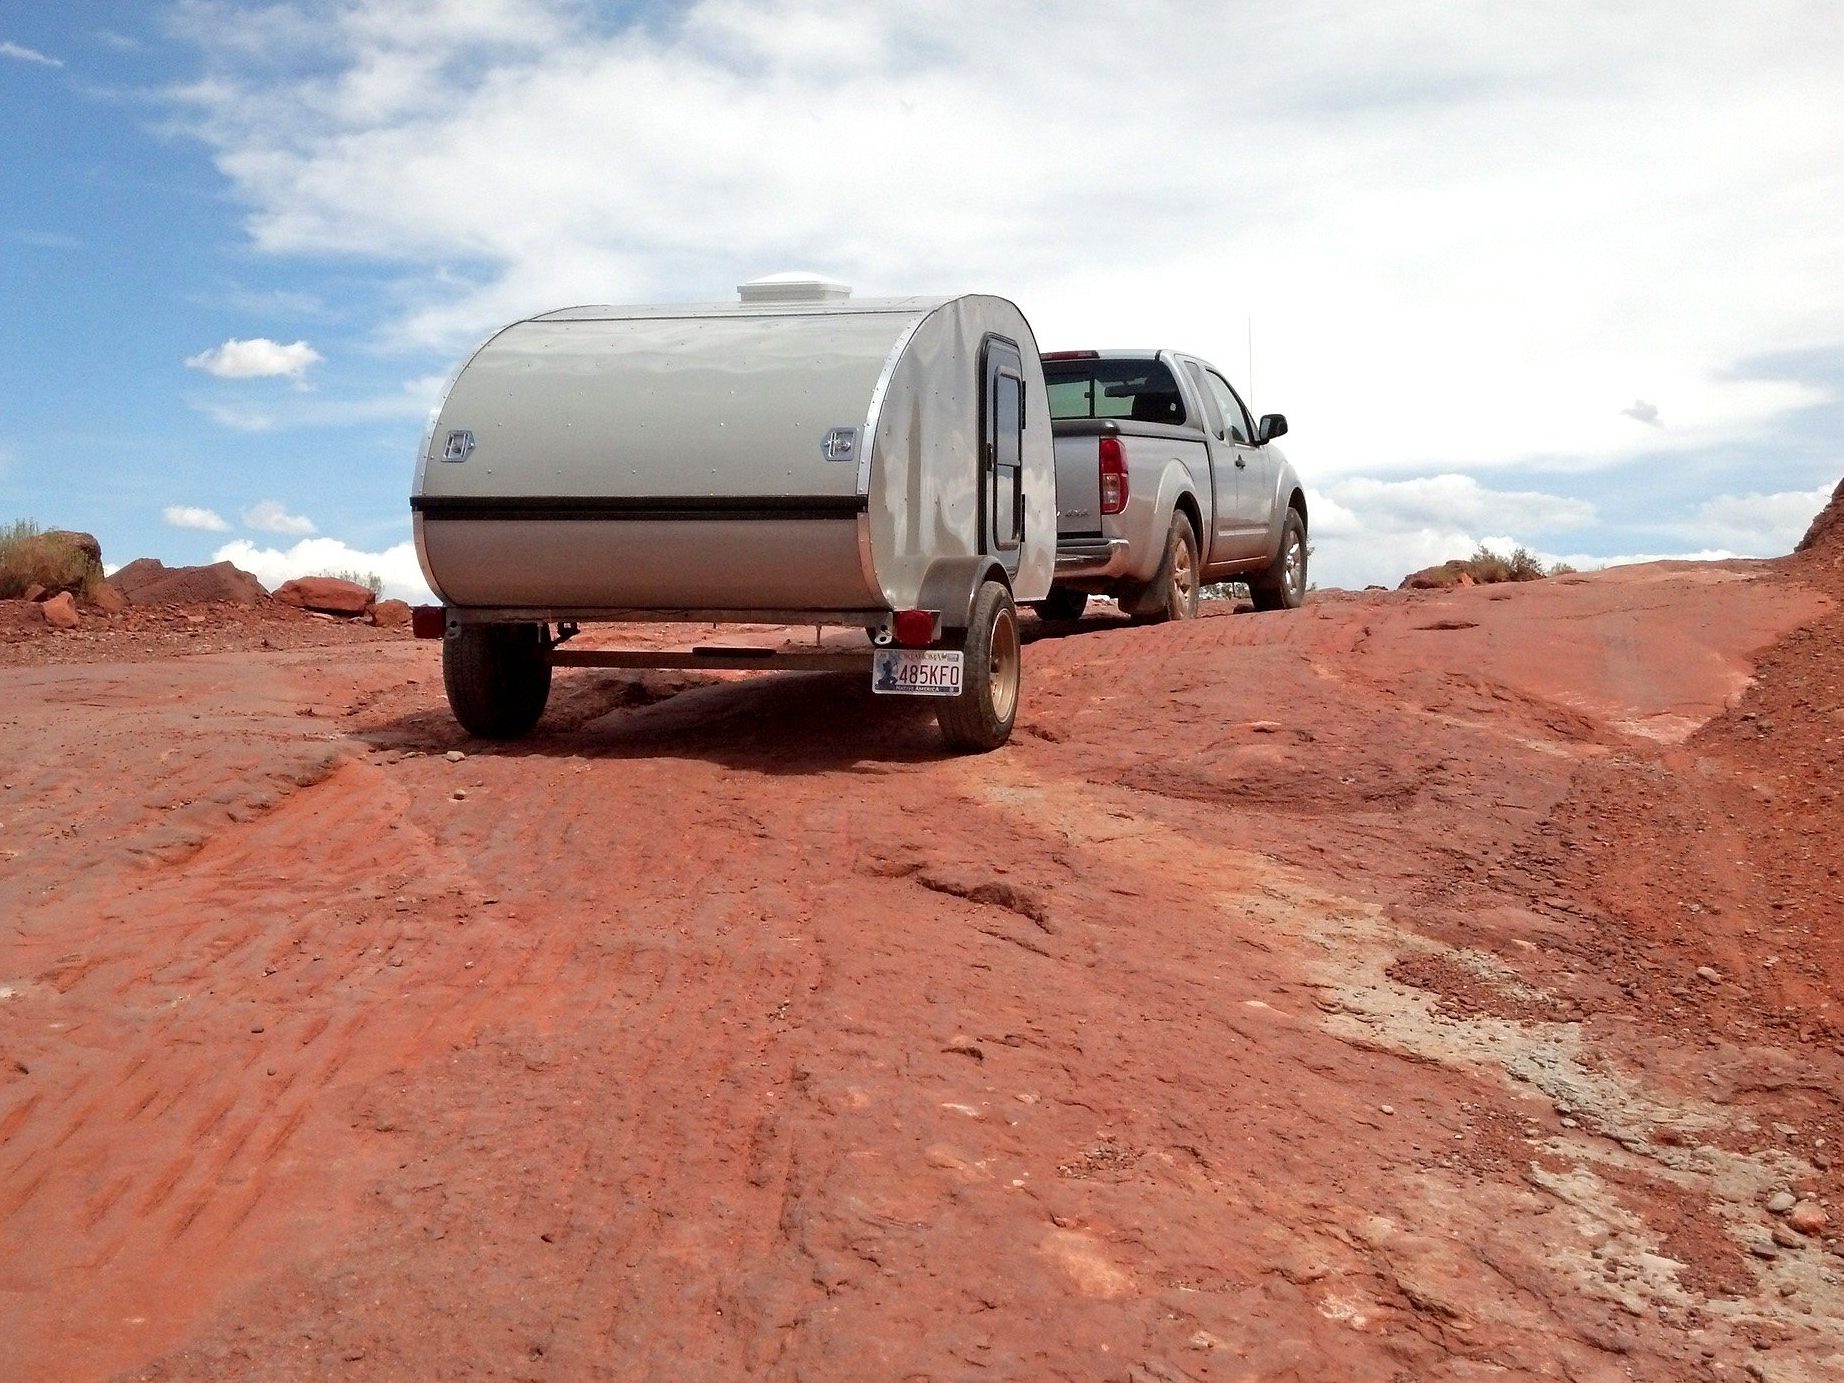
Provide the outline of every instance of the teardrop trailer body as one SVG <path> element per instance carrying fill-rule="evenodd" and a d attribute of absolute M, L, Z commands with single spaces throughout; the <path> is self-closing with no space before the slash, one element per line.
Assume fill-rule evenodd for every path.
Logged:
<path fill-rule="evenodd" d="M 463 728 L 489 738 L 517 738 L 540 719 L 554 667 L 798 668 L 861 672 L 878 692 L 932 697 L 948 743 L 981 751 L 1005 742 L 1016 715 L 1021 678 L 1016 603 L 1044 598 L 1053 577 L 1056 535 L 1053 448 L 1039 356 L 1029 324 L 1011 302 L 986 295 L 854 301 L 831 284 L 746 284 L 738 304 L 572 308 L 516 322 L 493 337 L 458 371 L 426 439 L 410 503 L 423 573 L 443 606 L 418 612 L 417 633 L 442 638 L 447 698 Z M 604 620 L 859 626 L 871 636 L 863 647 L 823 645 L 809 651 L 703 646 L 679 652 L 566 648 L 583 625 Z"/>

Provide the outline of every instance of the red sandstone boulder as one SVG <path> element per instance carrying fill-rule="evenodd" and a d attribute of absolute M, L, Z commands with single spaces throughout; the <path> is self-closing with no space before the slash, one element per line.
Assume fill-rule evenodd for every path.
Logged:
<path fill-rule="evenodd" d="M 188 605 L 221 602 L 250 606 L 259 604 L 268 597 L 266 590 L 254 576 L 227 561 L 201 566 L 169 568 L 157 559 L 142 558 L 126 565 L 111 578 L 112 583 L 130 603 L 135 605 L 168 604 Z"/>
<path fill-rule="evenodd" d="M 377 601 L 372 610 L 372 622 L 379 627 L 396 628 L 408 625 L 411 618 L 411 610 L 409 604 L 400 600 L 386 599 Z"/>
<path fill-rule="evenodd" d="M 80 619 L 74 597 L 68 592 L 59 592 L 41 603 L 39 607 L 47 624 L 58 630 L 72 630 L 79 627 Z"/>
<path fill-rule="evenodd" d="M 286 582 L 273 594 L 276 600 L 308 611 L 347 616 L 360 616 L 370 610 L 375 601 L 374 593 L 366 586 L 336 577 L 305 577 Z"/>

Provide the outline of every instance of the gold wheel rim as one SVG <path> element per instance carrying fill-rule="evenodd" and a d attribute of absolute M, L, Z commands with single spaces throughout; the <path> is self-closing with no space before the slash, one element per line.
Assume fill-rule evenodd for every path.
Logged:
<path fill-rule="evenodd" d="M 1189 546 L 1180 541 L 1174 558 L 1172 576 L 1172 591 L 1182 613 L 1188 612 L 1194 575 Z"/>
<path fill-rule="evenodd" d="M 994 717 L 1001 722 L 1009 721 L 1015 709 L 1019 691 L 1021 657 L 1019 636 L 1014 614 L 1010 606 L 1002 606 L 995 614 L 990 634 L 990 657 L 989 678 Z"/>

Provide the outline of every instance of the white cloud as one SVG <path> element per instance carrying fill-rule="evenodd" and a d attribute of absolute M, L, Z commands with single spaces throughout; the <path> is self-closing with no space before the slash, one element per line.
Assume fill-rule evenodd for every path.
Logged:
<path fill-rule="evenodd" d="M 1451 473 L 1404 480 L 1350 477 L 1309 492 L 1313 579 L 1321 585 L 1351 588 L 1371 584 L 1393 585 L 1411 571 L 1470 554 L 1484 541 L 1503 549 L 1530 545 L 1530 533 L 1587 527 L 1595 521 L 1596 508 L 1587 501 L 1532 491 L 1493 490 L 1467 475 Z M 1487 538 L 1482 535 L 1507 532 L 1522 533 L 1523 538 Z"/>
<path fill-rule="evenodd" d="M 1831 497 L 1833 486 L 1825 484 L 1811 491 L 1716 496 L 1699 505 L 1693 523 L 1686 528 L 1701 541 L 1715 540 L 1748 555 L 1771 556 L 1790 552 Z"/>
<path fill-rule="evenodd" d="M 246 526 L 261 531 L 289 535 L 311 535 L 318 531 L 312 520 L 304 516 L 289 513 L 278 500 L 264 500 L 242 511 L 241 518 Z"/>
<path fill-rule="evenodd" d="M 396 389 L 364 396 L 337 399 L 302 393 L 260 403 L 206 399 L 192 399 L 190 405 L 220 425 L 234 430 L 256 433 L 303 427 L 347 426 L 361 423 L 399 419 L 427 420 L 447 381 L 446 375 L 430 375 L 404 381 Z"/>
<path fill-rule="evenodd" d="M 233 379 L 284 377 L 298 380 L 323 357 L 307 343 L 299 340 L 286 345 L 264 338 L 234 339 L 187 358 L 185 364 L 220 378 Z"/>
<path fill-rule="evenodd" d="M 195 506 L 170 505 L 164 508 L 162 516 L 165 523 L 176 528 L 214 532 L 229 532 L 230 526 L 223 517 L 213 509 Z"/>
<path fill-rule="evenodd" d="M 366 551 L 329 537 L 306 538 L 285 549 L 263 547 L 243 538 L 224 544 L 213 554 L 213 561 L 229 561 L 254 575 L 272 590 L 288 580 L 303 576 L 352 571 L 362 576 L 375 574 L 380 578 L 384 595 L 418 604 L 436 603 L 423 578 L 412 542 L 406 541 L 379 551 Z"/>
<path fill-rule="evenodd" d="M 1623 415 L 1645 424 L 1662 427 L 1658 406 L 1648 400 L 1636 399 L 1632 404 L 1621 410 Z"/>
<path fill-rule="evenodd" d="M 337 7 L 185 5 L 207 72 L 180 96 L 243 204 L 255 247 L 282 256 L 344 255 L 400 267 L 402 310 L 377 326 L 385 342 L 457 353 L 504 320 L 567 302 L 715 298 L 754 273 L 810 262 L 870 292 L 985 288 L 1019 300 L 1047 345 L 1170 344 L 1207 354 L 1242 383 L 1252 317 L 1258 406 L 1291 415 L 1290 452 L 1310 479 L 1500 466 L 1549 457 L 1590 467 L 1641 453 L 1738 441 L 1822 395 L 1789 379 L 1749 376 L 1741 361 L 1844 339 L 1844 279 L 1833 272 L 1835 167 L 1844 162 L 1844 60 L 1830 0 L 1650 0 L 1468 9 L 1437 0 L 1256 0 L 1235 7 L 1146 0 L 1129 25 L 1059 4 L 866 6 L 854 0 L 705 0 L 619 28 L 576 0 L 355 0 Z M 1637 388 L 1667 427 L 1627 415 Z"/>
<path fill-rule="evenodd" d="M 34 49 L 20 45 L 10 41 L 0 41 L 0 56 L 20 61 L 58 68 L 65 66 L 61 59 L 50 57 Z"/>

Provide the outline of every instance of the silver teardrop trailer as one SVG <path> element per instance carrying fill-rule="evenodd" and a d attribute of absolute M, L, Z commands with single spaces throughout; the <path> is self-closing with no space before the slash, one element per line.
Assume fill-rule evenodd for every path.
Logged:
<path fill-rule="evenodd" d="M 744 286 L 737 304 L 570 308 L 518 322 L 497 333 L 458 371 L 424 445 L 411 502 L 422 572 L 444 605 L 418 612 L 417 633 L 443 639 L 445 687 L 456 719 L 476 736 L 513 739 L 533 728 L 545 707 L 553 667 L 798 668 L 861 671 L 876 692 L 934 697 L 943 736 L 957 749 L 990 750 L 1008 739 L 1019 703 L 1020 651 L 1016 605 L 1049 593 L 1056 546 L 1053 445 L 1039 358 L 1031 328 L 1013 303 L 989 295 L 854 301 L 840 284 L 772 279 Z M 597 621 L 737 622 L 860 626 L 871 636 L 863 648 L 821 645 L 808 652 L 708 645 L 680 652 L 567 648 L 583 625 Z"/>

